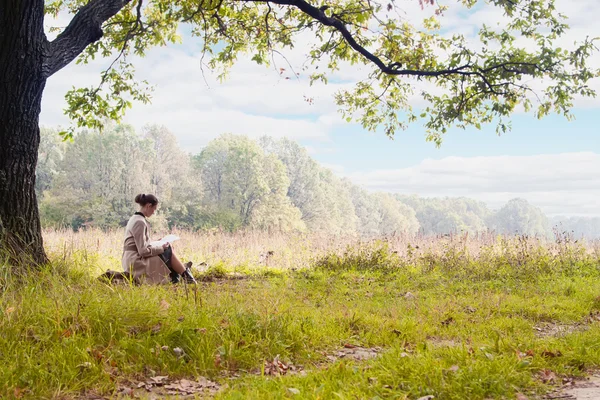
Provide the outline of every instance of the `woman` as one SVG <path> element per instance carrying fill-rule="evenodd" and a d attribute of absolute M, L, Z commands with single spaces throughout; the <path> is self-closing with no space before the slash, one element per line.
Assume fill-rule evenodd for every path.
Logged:
<path fill-rule="evenodd" d="M 184 266 L 174 253 L 169 243 L 162 245 L 150 245 L 149 226 L 146 219 L 153 215 L 158 205 L 158 199 L 153 194 L 139 194 L 135 197 L 135 201 L 141 208 L 130 218 L 126 227 L 122 263 L 125 272 L 129 272 L 133 279 L 139 282 L 155 284 L 168 282 L 170 277 L 171 282 L 175 283 L 179 282 L 179 276 L 183 277 L 186 283 L 197 283 L 190 271 L 191 261 Z"/>

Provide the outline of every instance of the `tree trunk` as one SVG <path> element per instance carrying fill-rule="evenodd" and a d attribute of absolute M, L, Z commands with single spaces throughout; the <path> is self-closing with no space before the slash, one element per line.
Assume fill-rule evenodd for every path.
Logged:
<path fill-rule="evenodd" d="M 46 41 L 43 26 L 44 0 L 3 0 L 0 4 L 0 249 L 7 251 L 12 262 L 20 264 L 41 264 L 48 261 L 44 251 L 35 188 L 35 176 L 40 135 L 39 130 L 39 116 L 41 109 L 41 101 L 46 79 L 42 71 L 44 48 Z"/>

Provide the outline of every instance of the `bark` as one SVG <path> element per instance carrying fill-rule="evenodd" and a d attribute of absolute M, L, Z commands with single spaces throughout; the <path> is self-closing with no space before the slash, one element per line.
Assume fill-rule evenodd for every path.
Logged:
<path fill-rule="evenodd" d="M 20 265 L 39 265 L 48 261 L 44 251 L 40 220 L 35 191 L 36 167 L 40 137 L 39 128 L 39 117 L 43 92 L 47 78 L 68 64 L 90 44 L 102 37 L 102 24 L 121 10 L 130 0 L 91 0 L 77 12 L 68 26 L 53 42 L 48 42 L 44 32 L 44 0 L 1 0 L 0 5 L 0 251 L 7 252 L 11 262 Z"/>
<path fill-rule="evenodd" d="M 43 28 L 43 18 L 44 4 L 43 0 L 3 0 L 0 4 L 0 248 L 8 253 L 11 261 L 20 264 L 41 264 L 47 261 L 43 246 L 40 222 L 35 191 L 35 174 L 39 141 L 39 116 L 41 109 L 41 102 L 45 81 L 41 68 L 46 40 Z"/>
<path fill-rule="evenodd" d="M 52 42 L 47 45 L 43 68 L 44 76 L 48 77 L 64 67 L 72 61 L 90 44 L 100 39 L 103 35 L 102 24 L 120 11 L 120 10 L 132 0 L 92 0 L 81 8 L 73 18 L 65 30 Z M 138 4 L 141 6 L 143 0 L 138 0 Z"/>

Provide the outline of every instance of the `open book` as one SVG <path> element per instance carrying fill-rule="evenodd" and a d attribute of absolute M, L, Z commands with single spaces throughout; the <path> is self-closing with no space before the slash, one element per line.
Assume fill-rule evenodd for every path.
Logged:
<path fill-rule="evenodd" d="M 165 244 L 166 243 L 171 243 L 181 238 L 176 235 L 172 234 L 170 234 L 157 241 L 153 241 L 149 242 L 150 245 L 155 246 L 159 245 L 161 246 Z"/>

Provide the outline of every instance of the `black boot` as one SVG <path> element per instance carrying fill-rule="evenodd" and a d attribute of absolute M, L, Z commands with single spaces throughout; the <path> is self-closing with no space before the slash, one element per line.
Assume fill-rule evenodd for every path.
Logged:
<path fill-rule="evenodd" d="M 181 275 L 182 276 L 185 283 L 190 284 L 196 284 L 197 282 L 194 277 L 191 271 L 192 262 L 190 261 L 184 265 L 186 269 L 185 270 Z"/>
<path fill-rule="evenodd" d="M 171 283 L 176 284 L 180 282 L 180 274 L 175 271 L 171 271 L 169 275 L 171 280 Z"/>

